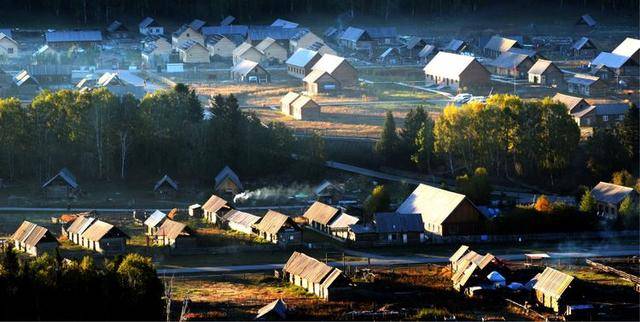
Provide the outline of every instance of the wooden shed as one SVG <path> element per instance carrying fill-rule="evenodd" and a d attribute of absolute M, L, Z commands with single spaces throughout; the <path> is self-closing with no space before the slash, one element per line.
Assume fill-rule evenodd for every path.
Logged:
<path fill-rule="evenodd" d="M 280 64 L 284 63 L 287 59 L 288 54 L 287 49 L 280 45 L 275 39 L 268 37 L 263 40 L 254 47 L 263 54 L 267 63 L 271 64 L 275 63 Z"/>
<path fill-rule="evenodd" d="M 32 256 L 37 256 L 46 253 L 54 254 L 59 244 L 56 238 L 47 228 L 40 226 L 28 221 L 23 221 L 21 224 L 11 237 L 11 241 L 13 242 L 13 246 L 15 250 L 22 251 Z"/>
<path fill-rule="evenodd" d="M 329 234 L 330 232 L 329 224 L 339 215 L 340 211 L 339 209 L 330 206 L 316 200 L 306 211 L 302 216 L 307 219 L 310 226 L 315 229 L 322 232 Z"/>
<path fill-rule="evenodd" d="M 222 218 L 225 226 L 232 230 L 233 230 L 247 234 L 255 234 L 254 230 L 253 225 L 259 221 L 260 217 L 248 213 L 233 209 L 227 212 Z"/>
<path fill-rule="evenodd" d="M 219 193 L 231 193 L 235 195 L 244 190 L 243 186 L 237 174 L 229 167 L 225 166 L 218 174 L 215 178 L 215 183 L 214 190 Z"/>
<path fill-rule="evenodd" d="M 357 224 L 360 220 L 359 218 L 345 213 L 339 213 L 330 223 L 328 226 L 330 234 L 334 236 L 343 240 L 348 239 L 349 235 L 349 227 Z"/>
<path fill-rule="evenodd" d="M 311 257 L 299 252 L 294 252 L 285 265 L 283 269 L 284 277 L 291 283 L 305 289 L 306 291 L 326 300 L 337 300 L 341 298 L 348 297 L 346 293 L 349 289 L 349 281 L 342 271 L 327 265 Z"/>
<path fill-rule="evenodd" d="M 269 72 L 257 62 L 252 61 L 248 60 L 243 60 L 231 68 L 230 76 L 233 80 L 237 82 L 254 83 L 262 84 L 263 83 L 268 83 L 272 80 Z"/>
<path fill-rule="evenodd" d="M 425 81 L 426 85 L 437 85 L 443 87 L 449 87 L 454 90 L 484 87 L 489 86 L 490 72 L 473 57 L 444 52 L 440 51 L 423 69 L 425 76 Z"/>
<path fill-rule="evenodd" d="M 260 237 L 280 246 L 289 246 L 302 244 L 302 229 L 292 218 L 283 214 L 270 209 L 260 220 L 255 226 L 257 233 Z"/>
<path fill-rule="evenodd" d="M 533 287 L 537 301 L 543 306 L 553 310 L 555 312 L 560 312 L 563 302 L 563 296 L 567 290 L 571 287 L 574 277 L 549 267 L 546 267 L 544 271 L 539 275 Z"/>
<path fill-rule="evenodd" d="M 469 199 L 464 195 L 437 188 L 423 184 L 420 184 L 412 193 L 398 208 L 396 212 L 402 214 L 421 214 L 424 225 L 424 230 L 438 236 L 461 235 L 470 235 L 479 234 L 484 232 L 485 217 Z"/>
<path fill-rule="evenodd" d="M 308 96 L 299 94 L 295 97 L 292 95 L 286 94 L 281 103 L 283 113 L 287 111 L 290 112 L 286 115 L 289 115 L 298 120 L 315 120 L 319 119 L 321 112 L 321 107 L 312 99 Z"/>
<path fill-rule="evenodd" d="M 540 59 L 528 70 L 528 78 L 530 83 L 548 87 L 552 87 L 556 88 L 565 86 L 564 74 L 552 61 Z"/>
<path fill-rule="evenodd" d="M 204 204 L 202 207 L 204 219 L 209 223 L 218 224 L 221 222 L 221 219 L 231 208 L 224 199 L 213 194 Z"/>
<path fill-rule="evenodd" d="M 162 224 L 154 235 L 156 243 L 160 246 L 169 246 L 172 248 L 193 248 L 197 247 L 197 241 L 193 230 L 184 223 L 178 222 L 167 218 Z"/>
<path fill-rule="evenodd" d="M 79 185 L 74 175 L 66 168 L 62 168 L 59 172 L 48 180 L 41 186 L 47 198 L 70 198 L 76 196 L 79 191 Z"/>

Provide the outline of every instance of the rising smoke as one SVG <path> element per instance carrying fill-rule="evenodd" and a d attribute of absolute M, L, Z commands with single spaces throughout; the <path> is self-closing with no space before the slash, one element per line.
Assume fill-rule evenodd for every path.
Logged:
<path fill-rule="evenodd" d="M 292 184 L 294 185 L 267 187 L 243 192 L 234 196 L 233 203 L 241 203 L 250 200 L 264 200 L 281 201 L 293 198 L 302 198 L 306 199 L 312 196 L 313 192 L 313 187 L 306 185 L 302 185 Z"/>

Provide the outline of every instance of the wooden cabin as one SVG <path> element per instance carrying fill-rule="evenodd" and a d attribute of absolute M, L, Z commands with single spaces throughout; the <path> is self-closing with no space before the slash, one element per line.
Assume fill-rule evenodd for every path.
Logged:
<path fill-rule="evenodd" d="M 232 53 L 233 64 L 236 65 L 240 63 L 241 61 L 246 60 L 255 62 L 259 63 L 264 61 L 265 57 L 263 53 L 254 47 L 248 42 L 244 42 L 235 48 Z"/>
<path fill-rule="evenodd" d="M 330 206 L 318 201 L 316 201 L 306 210 L 303 216 L 308 222 L 309 226 L 317 230 L 325 233 L 330 234 L 330 230 L 329 225 L 339 215 L 340 211 L 339 209 Z"/>
<path fill-rule="evenodd" d="M 349 227 L 357 224 L 360 220 L 359 218 L 345 213 L 340 213 L 328 224 L 329 231 L 331 235 L 344 240 L 348 239 L 349 235 Z"/>
<path fill-rule="evenodd" d="M 427 43 L 418 53 L 418 59 L 419 63 L 427 64 L 439 51 L 438 50 L 435 46 L 428 44 Z"/>
<path fill-rule="evenodd" d="M 255 230 L 260 237 L 272 243 L 283 246 L 301 245 L 303 241 L 302 238 L 302 228 L 290 217 L 278 212 L 271 210 L 269 210 L 260 220 L 255 226 Z"/>
<path fill-rule="evenodd" d="M 238 194 L 244 190 L 243 186 L 238 176 L 232 169 L 227 166 L 225 166 L 218 174 L 215 178 L 215 182 L 214 191 L 222 194 L 227 193 Z"/>
<path fill-rule="evenodd" d="M 423 184 L 420 184 L 407 198 L 398 208 L 396 212 L 402 214 L 420 214 L 424 225 L 424 230 L 434 235 L 440 236 L 459 235 L 472 235 L 479 234 L 484 232 L 485 217 L 469 199 L 464 195 L 437 188 Z"/>
<path fill-rule="evenodd" d="M 513 53 L 513 52 L 508 51 L 501 54 L 489 64 L 494 70 L 497 75 L 511 78 L 526 79 L 528 75 L 528 72 L 534 64 L 533 60 L 526 55 Z"/>
<path fill-rule="evenodd" d="M 168 215 L 163 212 L 159 210 L 155 210 L 144 222 L 143 224 L 147 227 L 147 231 L 146 234 L 150 236 L 154 236 L 164 221 L 169 217 L 166 216 Z"/>
<path fill-rule="evenodd" d="M 521 44 L 517 40 L 501 37 L 496 35 L 492 36 L 485 46 L 483 48 L 483 55 L 486 57 L 495 59 L 503 53 L 508 51 L 513 48 L 522 48 Z"/>
<path fill-rule="evenodd" d="M 181 46 L 177 48 L 180 58 L 183 63 L 210 63 L 210 57 L 209 52 L 205 46 L 198 42 L 191 40 L 187 40 L 181 44 Z"/>
<path fill-rule="evenodd" d="M 44 193 L 47 198 L 68 198 L 75 197 L 79 192 L 80 187 L 74 175 L 66 168 L 62 168 L 59 172 L 44 183 L 41 187 Z"/>
<path fill-rule="evenodd" d="M 467 50 L 468 46 L 467 42 L 457 39 L 452 39 L 446 46 L 441 49 L 441 51 L 458 54 L 462 53 L 462 52 Z"/>
<path fill-rule="evenodd" d="M 10 238 L 13 243 L 13 246 L 15 250 L 24 252 L 32 256 L 38 256 L 42 254 L 47 253 L 54 255 L 59 244 L 55 236 L 46 228 L 24 220 L 22 223 Z"/>
<path fill-rule="evenodd" d="M 606 218 L 615 219 L 618 215 L 618 211 L 623 200 L 628 197 L 631 198 L 634 205 L 638 205 L 638 193 L 632 188 L 605 182 L 600 182 L 591 190 L 591 194 L 596 201 L 597 214 Z"/>
<path fill-rule="evenodd" d="M 154 236 L 158 246 L 168 246 L 172 248 L 178 248 L 182 249 L 187 248 L 193 248 L 197 247 L 197 242 L 194 231 L 185 224 L 180 222 L 169 219 L 166 219 L 158 229 Z"/>
<path fill-rule="evenodd" d="M 580 37 L 577 41 L 573 43 L 570 49 L 571 56 L 578 58 L 588 58 L 590 59 L 595 57 L 597 53 L 598 49 L 595 45 L 589 38 L 585 37 Z"/>
<path fill-rule="evenodd" d="M 206 46 L 212 58 L 216 57 L 225 58 L 230 58 L 233 56 L 233 52 L 236 47 L 235 43 L 228 38 L 223 35 L 219 34 L 213 34 L 215 35 L 208 36 L 206 40 Z"/>
<path fill-rule="evenodd" d="M 348 27 L 342 34 L 339 40 L 339 44 L 344 47 L 349 49 L 358 51 L 363 50 L 368 51 L 372 50 L 373 45 L 374 41 L 370 35 L 366 30 L 360 28 L 352 27 Z"/>
<path fill-rule="evenodd" d="M 164 33 L 164 27 L 159 24 L 156 20 L 150 17 L 145 17 L 139 24 L 139 33 L 145 36 L 158 35 L 163 35 Z"/>
<path fill-rule="evenodd" d="M 175 197 L 178 191 L 178 185 L 172 178 L 165 174 L 154 186 L 153 190 L 156 195 L 163 199 L 167 198 L 171 198 Z"/>
<path fill-rule="evenodd" d="M 375 227 L 378 234 L 380 244 L 416 244 L 424 242 L 426 239 L 424 231 L 424 225 L 422 218 L 419 214 L 380 213 L 376 213 L 374 216 Z"/>
<path fill-rule="evenodd" d="M 269 72 L 257 62 L 252 61 L 248 60 L 243 60 L 236 65 L 232 67 L 230 74 L 231 79 L 237 82 L 252 83 L 259 83 L 257 84 L 269 83 L 271 80 L 271 76 Z"/>
<path fill-rule="evenodd" d="M 567 91 L 572 94 L 575 94 L 585 96 L 604 96 L 608 91 L 608 86 L 603 80 L 598 77 L 586 74 L 576 74 L 567 80 Z"/>
<path fill-rule="evenodd" d="M 358 84 L 358 73 L 356 69 L 343 57 L 328 54 L 324 54 L 312 68 L 313 71 L 319 70 L 327 73 L 337 81 L 339 82 L 341 88 L 352 87 Z"/>
<path fill-rule="evenodd" d="M 425 76 L 425 82 L 427 86 L 431 85 L 435 85 L 443 87 L 448 87 L 454 90 L 465 90 L 471 88 L 485 87 L 489 85 L 490 76 L 490 72 L 473 57 L 444 52 L 439 52 L 423 69 Z"/>
<path fill-rule="evenodd" d="M 80 236 L 80 243 L 77 243 L 81 246 L 105 255 L 115 255 L 125 253 L 126 240 L 131 238 L 121 230 L 113 225 L 100 220 L 94 220 L 84 231 Z"/>
<path fill-rule="evenodd" d="M 300 252 L 294 252 L 285 265 L 283 269 L 284 276 L 290 283 L 303 288 L 308 292 L 326 300 L 338 300 L 347 296 L 347 292 L 349 289 L 349 281 L 341 270 L 332 267 Z"/>
<path fill-rule="evenodd" d="M 254 234 L 254 230 L 253 226 L 260 220 L 260 217 L 248 213 L 233 209 L 229 211 L 224 215 L 222 219 L 225 226 L 232 230 L 244 233 L 249 235 Z"/>
<path fill-rule="evenodd" d="M 302 79 L 306 76 L 311 72 L 312 68 L 318 60 L 320 60 L 321 56 L 318 52 L 308 49 L 304 48 L 300 48 L 295 51 L 286 61 L 287 69 L 287 73 L 292 76 L 296 78 Z"/>
<path fill-rule="evenodd" d="M 334 94 L 342 90 L 342 84 L 329 73 L 325 71 L 321 70 L 313 70 L 303 79 L 304 87 L 308 95 L 329 94 Z"/>
<path fill-rule="evenodd" d="M 195 42 L 203 46 L 205 45 L 204 37 L 201 33 L 193 29 L 188 25 L 183 25 L 177 30 L 172 34 L 172 45 L 174 49 L 178 49 L 182 47 L 184 43 L 191 42 Z"/>
<path fill-rule="evenodd" d="M 544 271 L 539 275 L 533 287 L 536 299 L 541 305 L 552 310 L 558 314 L 565 303 L 562 298 L 571 287 L 574 277 L 549 267 L 546 267 Z"/>
<path fill-rule="evenodd" d="M 204 204 L 202 207 L 203 215 L 205 221 L 215 224 L 221 224 L 221 219 L 228 211 L 232 209 L 224 199 L 213 194 Z"/>
<path fill-rule="evenodd" d="M 279 44 L 275 39 L 268 37 L 263 40 L 254 47 L 263 54 L 267 63 L 272 64 L 280 64 L 284 63 L 287 59 L 287 49 Z"/>
<path fill-rule="evenodd" d="M 547 87 L 552 87 L 556 88 L 565 86 L 564 74 L 552 61 L 540 59 L 529 69 L 528 74 L 528 79 L 530 83 L 539 85 Z"/>
<path fill-rule="evenodd" d="M 5 33 L 0 32 L 0 55 L 10 59 L 19 57 L 19 51 L 18 42 L 16 41 L 8 35 L 4 34 Z"/>

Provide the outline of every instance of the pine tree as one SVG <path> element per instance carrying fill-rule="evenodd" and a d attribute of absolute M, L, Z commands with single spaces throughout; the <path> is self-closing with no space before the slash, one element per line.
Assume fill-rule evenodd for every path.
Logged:
<path fill-rule="evenodd" d="M 617 130 L 617 135 L 627 151 L 628 151 L 631 161 L 632 166 L 637 167 L 639 161 L 640 145 L 640 128 L 639 121 L 640 114 L 639 109 L 635 104 L 631 104 L 630 109 L 625 114 L 624 120 L 622 121 Z"/>
<path fill-rule="evenodd" d="M 383 127 L 383 131 L 380 139 L 376 144 L 374 148 L 375 152 L 383 158 L 387 163 L 392 160 L 397 154 L 399 146 L 399 139 L 396 130 L 395 120 L 391 111 L 387 111 L 385 121 Z"/>
<path fill-rule="evenodd" d="M 635 210 L 635 208 L 632 200 L 629 195 L 623 199 L 623 200 L 620 205 L 618 211 L 619 215 L 624 216 L 629 216 L 633 214 Z"/>
<path fill-rule="evenodd" d="M 416 150 L 411 156 L 411 160 L 416 164 L 419 169 L 431 173 L 431 160 L 433 155 L 434 141 L 434 136 L 433 132 L 434 122 L 430 118 L 426 118 L 422 125 L 418 131 L 415 141 Z"/>
<path fill-rule="evenodd" d="M 579 209 L 582 212 L 587 213 L 591 213 L 595 212 L 596 208 L 596 201 L 594 197 L 592 196 L 591 192 L 587 190 L 582 197 L 580 202 Z"/>

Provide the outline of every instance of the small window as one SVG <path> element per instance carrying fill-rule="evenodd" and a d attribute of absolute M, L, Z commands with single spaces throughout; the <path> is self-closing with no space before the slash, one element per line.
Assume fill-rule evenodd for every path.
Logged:
<path fill-rule="evenodd" d="M 624 114 L 623 116 L 622 114 L 618 116 L 618 120 L 621 121 L 625 120 L 624 119 Z"/>
<path fill-rule="evenodd" d="M 14 52 L 14 48 L 7 48 L 8 54 L 13 54 Z"/>
<path fill-rule="evenodd" d="M 608 122 L 609 121 L 608 116 L 609 115 L 604 115 L 603 114 L 602 119 L 604 122 Z"/>

